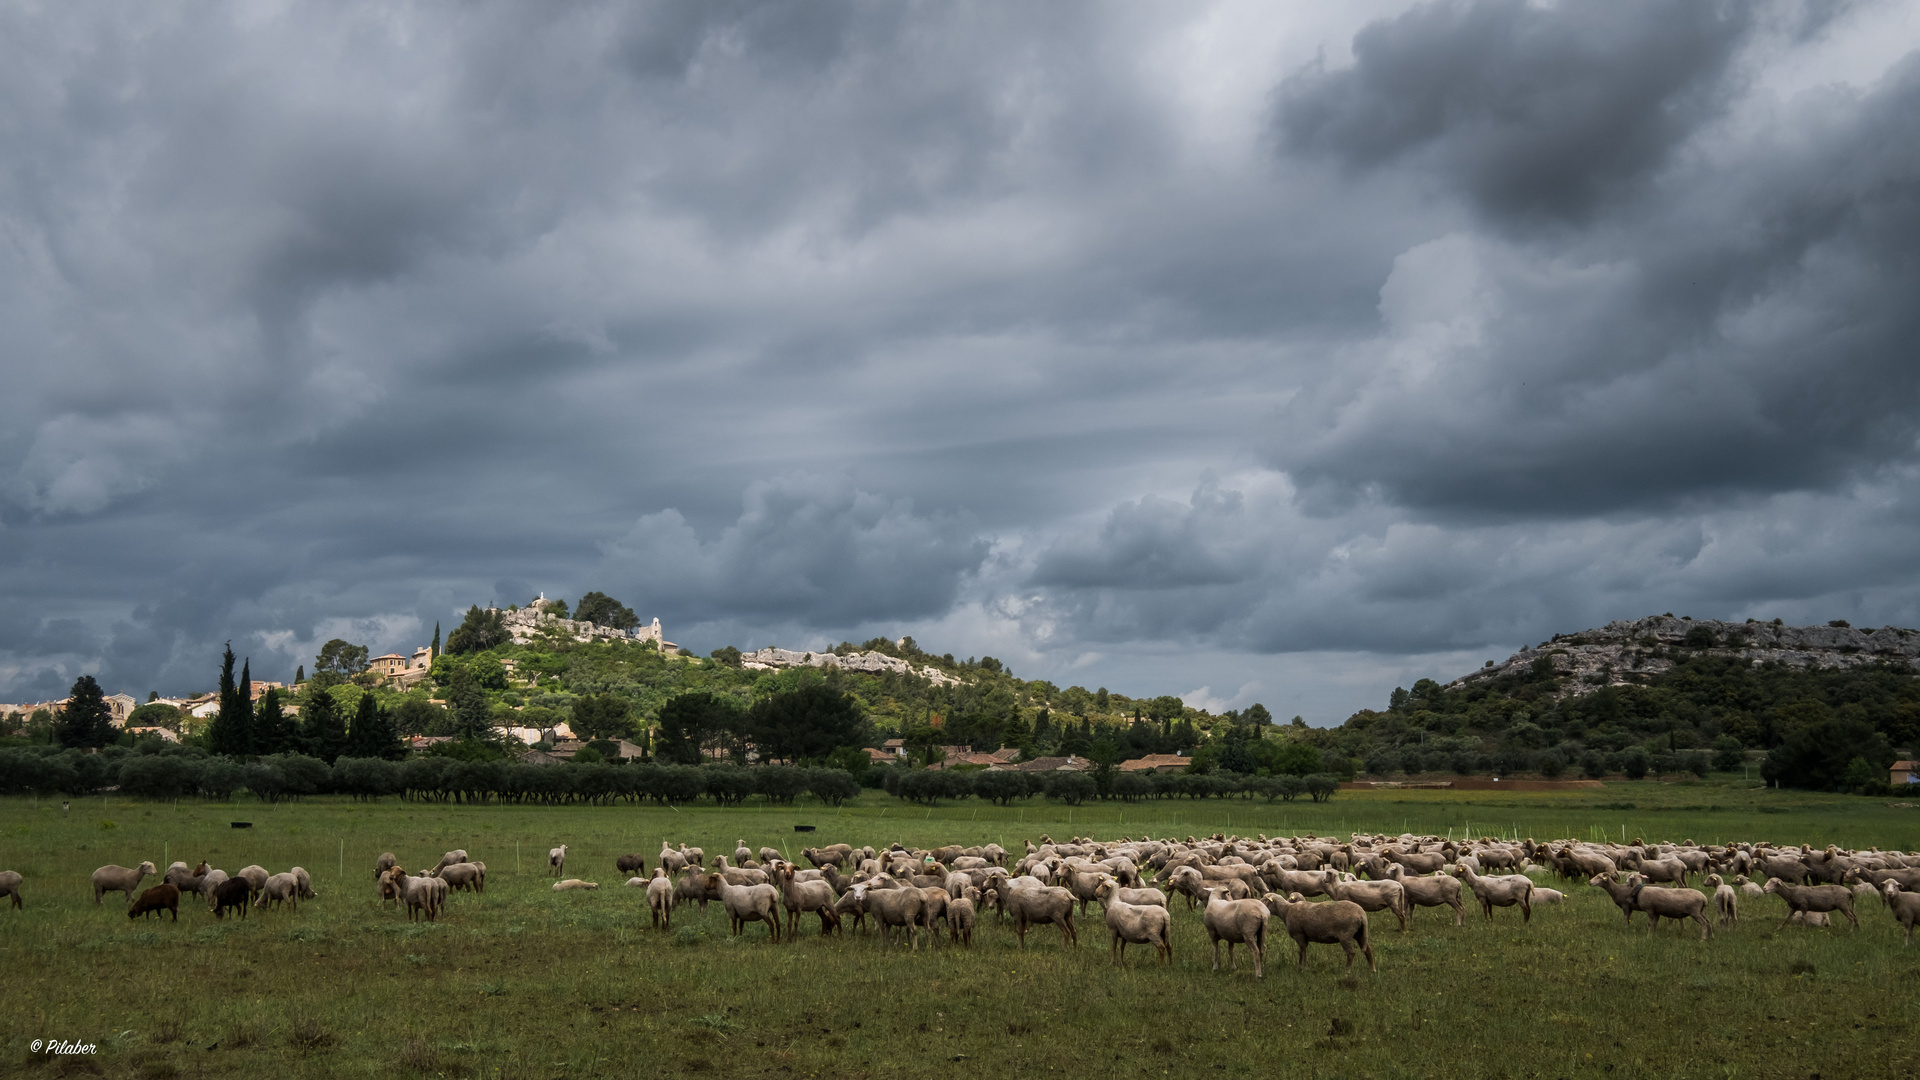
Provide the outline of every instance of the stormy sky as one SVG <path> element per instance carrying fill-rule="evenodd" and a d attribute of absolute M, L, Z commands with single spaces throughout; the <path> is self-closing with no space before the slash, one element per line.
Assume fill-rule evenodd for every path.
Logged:
<path fill-rule="evenodd" d="M 1023 676 L 1335 722 L 1425 674 L 1446 679 L 1549 634 L 1649 614 L 1920 625 L 1920 10 L 1907 3 L 1445 0 L 1427 3 L 920 4 L 879 2 L 105 4 L 0 4 L 0 702 L 59 696 L 81 671 L 138 696 L 209 689 L 223 640 L 278 679 L 336 635 L 385 651 L 419 646 L 471 604 L 609 591 L 694 652 L 911 634 L 935 652 L 999 656 Z"/>

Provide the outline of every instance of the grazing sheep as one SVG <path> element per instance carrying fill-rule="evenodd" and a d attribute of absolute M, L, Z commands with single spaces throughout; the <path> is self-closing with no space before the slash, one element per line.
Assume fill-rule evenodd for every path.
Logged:
<path fill-rule="evenodd" d="M 1228 945 L 1229 971 L 1235 968 L 1234 944 L 1246 944 L 1253 954 L 1256 980 L 1262 978 L 1267 922 L 1269 908 L 1258 900 L 1228 900 L 1226 888 L 1210 885 L 1207 890 L 1208 899 L 1203 914 L 1203 922 L 1213 947 L 1213 972 L 1219 969 L 1219 945 L 1224 940 Z"/>
<path fill-rule="evenodd" d="M 1109 878 L 1099 885 L 1095 892 L 1104 909 L 1104 920 L 1111 933 L 1110 951 L 1115 964 L 1123 963 L 1126 944 L 1150 944 L 1156 949 L 1156 956 L 1171 965 L 1170 915 L 1165 906 L 1135 905 L 1119 899 L 1120 888 L 1114 879 Z"/>
<path fill-rule="evenodd" d="M 384 852 L 377 858 L 374 870 L 374 876 L 376 880 L 383 878 L 387 871 L 397 864 L 397 857 L 391 852 Z"/>
<path fill-rule="evenodd" d="M 484 892 L 485 868 L 483 863 L 470 862 L 448 866 L 441 871 L 439 878 L 446 883 L 450 891 L 471 891 L 477 893 Z"/>
<path fill-rule="evenodd" d="M 232 876 L 248 881 L 253 893 L 253 902 L 257 904 L 267 880 L 271 875 L 264 867 L 254 864 L 243 868 Z"/>
<path fill-rule="evenodd" d="M 1714 888 L 1713 905 L 1718 923 L 1723 927 L 1737 925 L 1738 913 L 1737 893 L 1734 886 L 1727 884 L 1718 873 L 1709 875 L 1706 879 L 1706 883 Z"/>
<path fill-rule="evenodd" d="M 1854 931 L 1858 930 L 1858 920 L 1853 909 L 1853 894 L 1845 886 L 1835 885 L 1804 886 L 1794 885 L 1779 878 L 1769 878 L 1763 891 L 1779 894 L 1788 905 L 1789 913 L 1776 930 L 1787 925 L 1794 913 L 1805 911 L 1818 913 L 1838 911 L 1847 917 Z"/>
<path fill-rule="evenodd" d="M 106 865 L 94 871 L 91 878 L 96 905 L 100 904 L 104 893 L 108 891 L 124 891 L 129 907 L 134 899 L 134 891 L 145 877 L 157 873 L 153 862 L 143 860 L 138 867 L 131 869 L 112 864 Z"/>
<path fill-rule="evenodd" d="M 1677 921 L 1692 919 L 1701 926 L 1701 941 L 1709 940 L 1712 932 L 1711 925 L 1705 914 L 1708 898 L 1696 890 L 1683 887 L 1670 888 L 1649 886 L 1643 875 L 1635 874 L 1629 880 L 1634 887 L 1630 896 L 1636 908 L 1649 914 L 1649 933 L 1657 929 L 1661 917 Z"/>
<path fill-rule="evenodd" d="M 208 864 L 204 860 L 195 869 L 189 870 L 185 862 L 173 862 L 168 868 L 163 878 L 163 882 L 174 885 L 184 894 L 200 894 L 204 886 L 206 876 L 209 871 Z"/>
<path fill-rule="evenodd" d="M 758 852 L 758 859 L 763 864 L 770 864 L 776 861 L 785 861 L 785 855 L 776 848 L 762 846 Z"/>
<path fill-rule="evenodd" d="M 744 865 L 753 861 L 753 850 L 746 846 L 745 840 L 736 840 L 736 848 L 733 854 L 734 863 Z"/>
<path fill-rule="evenodd" d="M 779 892 L 772 886 L 764 884 L 736 885 L 729 883 L 721 873 L 709 873 L 707 877 L 707 889 L 719 898 L 728 915 L 732 934 L 736 936 L 742 934 L 746 922 L 763 921 L 769 928 L 771 941 L 777 944 L 780 940 Z"/>
<path fill-rule="evenodd" d="M 927 924 L 923 916 L 925 897 L 918 889 L 876 889 L 863 884 L 852 889 L 865 913 L 872 915 L 879 927 L 883 943 L 891 943 L 892 928 L 899 927 L 912 935 L 912 951 L 916 951 L 922 928 Z"/>
<path fill-rule="evenodd" d="M 691 865 L 704 867 L 705 863 L 704 849 L 697 847 L 692 847 L 682 844 L 679 849 L 680 853 L 686 858 Z"/>
<path fill-rule="evenodd" d="M 1468 867 L 1460 867 L 1455 872 L 1474 893 L 1480 902 L 1486 919 L 1492 921 L 1494 907 L 1519 906 L 1523 913 L 1523 922 L 1530 922 L 1533 883 L 1522 876 L 1482 877 Z"/>
<path fill-rule="evenodd" d="M 843 869 L 852 858 L 852 848 L 845 844 L 837 844 L 822 848 L 804 848 L 801 855 L 817 869 L 830 865 Z"/>
<path fill-rule="evenodd" d="M 296 894 L 298 898 L 304 900 L 317 898 L 317 894 L 312 887 L 309 873 L 303 867 L 295 866 L 288 871 L 296 880 Z"/>
<path fill-rule="evenodd" d="M 562 873 L 568 845 L 563 844 L 550 850 L 549 855 L 550 875 L 557 877 Z"/>
<path fill-rule="evenodd" d="M 201 886 L 201 894 L 206 900 L 211 910 L 216 903 L 214 892 L 219 885 L 229 880 L 229 876 L 222 870 L 216 869 L 209 870 Z"/>
<path fill-rule="evenodd" d="M 575 878 L 570 878 L 555 883 L 552 887 L 552 891 L 559 892 L 591 890 L 597 890 L 599 887 L 598 883 L 590 882 Z"/>
<path fill-rule="evenodd" d="M 1037 884 L 1010 887 L 1007 899 L 1007 907 L 1014 919 L 1016 932 L 1022 950 L 1027 929 L 1032 925 L 1051 924 L 1059 927 L 1066 942 L 1077 948 L 1077 931 L 1073 922 L 1074 895 L 1065 888 Z"/>
<path fill-rule="evenodd" d="M 839 896 L 834 905 L 834 913 L 843 923 L 849 917 L 853 920 L 854 928 L 858 930 L 864 929 L 865 913 L 864 895 L 865 889 L 854 885 Z"/>
<path fill-rule="evenodd" d="M 1910 892 L 1905 890 L 1898 881 L 1888 880 L 1882 887 L 1885 903 L 1897 923 L 1905 928 L 1905 946 L 1911 946 L 1915 924 L 1920 920 L 1920 892 Z"/>
<path fill-rule="evenodd" d="M 616 868 L 620 874 L 637 877 L 645 874 L 645 858 L 639 854 L 629 853 L 616 857 Z"/>
<path fill-rule="evenodd" d="M 1168 907 L 1168 897 L 1161 890 L 1152 888 L 1122 888 L 1116 885 L 1111 895 L 1120 902 L 1136 905 L 1156 906 L 1164 909 Z"/>
<path fill-rule="evenodd" d="M 231 909 L 238 909 L 241 917 L 246 918 L 252 895 L 251 884 L 244 878 L 234 877 L 216 884 L 213 889 L 213 912 L 217 919 L 223 919 L 226 912 Z"/>
<path fill-rule="evenodd" d="M 0 896 L 6 896 L 11 898 L 11 906 L 17 909 L 23 907 L 21 888 L 23 878 L 17 871 L 0 871 Z"/>
<path fill-rule="evenodd" d="M 1464 926 L 1464 911 L 1461 882 L 1456 878 L 1444 875 L 1434 876 L 1409 875 L 1402 865 L 1395 863 L 1388 866 L 1385 872 L 1390 879 L 1400 883 L 1408 902 L 1408 920 L 1410 924 L 1416 907 L 1451 907 L 1455 915 L 1455 926 Z"/>
<path fill-rule="evenodd" d="M 262 906 L 282 904 L 290 905 L 296 912 L 298 907 L 298 880 L 293 873 L 282 873 L 269 876 L 264 886 Z"/>
<path fill-rule="evenodd" d="M 818 914 L 821 924 L 821 935 L 825 936 L 839 929 L 839 919 L 833 910 L 837 899 L 830 885 L 824 880 L 801 881 L 797 879 L 797 869 L 790 863 L 780 862 L 777 866 L 772 878 L 787 914 L 787 928 L 789 942 L 796 936 L 798 918 L 804 912 L 812 911 Z"/>
<path fill-rule="evenodd" d="M 1171 891 L 1186 898 L 1187 910 L 1192 911 L 1196 905 L 1205 903 L 1205 879 L 1195 867 L 1179 867 L 1169 875 L 1167 883 Z"/>
<path fill-rule="evenodd" d="M 439 862 L 434 868 L 427 872 L 425 876 L 437 877 L 449 866 L 465 863 L 469 861 L 468 852 L 464 849 L 456 849 L 445 853 Z"/>
<path fill-rule="evenodd" d="M 708 901 L 718 899 L 717 893 L 709 892 L 706 885 L 708 875 L 691 866 L 686 866 L 683 871 L 681 878 L 675 887 L 674 896 L 676 904 L 697 902 L 704 913 Z"/>
<path fill-rule="evenodd" d="M 673 905 L 673 887 L 664 867 L 656 867 L 653 876 L 646 883 L 646 900 L 652 916 L 654 930 L 670 929 L 671 916 Z"/>
<path fill-rule="evenodd" d="M 405 871 L 397 863 L 389 866 L 376 882 L 379 901 L 382 907 L 389 901 L 398 903 L 404 899 L 404 886 L 400 883 L 405 877 Z"/>
<path fill-rule="evenodd" d="M 686 857 L 679 852 L 673 849 L 671 845 L 663 841 L 662 848 L 657 860 L 659 865 L 666 868 L 671 875 L 685 871 L 690 864 Z"/>
<path fill-rule="evenodd" d="M 171 912 L 174 922 L 178 922 L 178 905 L 181 889 L 170 883 L 165 883 L 145 890 L 128 910 L 128 915 L 130 919 L 161 911 Z"/>
<path fill-rule="evenodd" d="M 1280 918 L 1288 933 L 1299 946 L 1298 966 L 1303 968 L 1309 943 L 1341 944 L 1346 955 L 1347 969 L 1351 968 L 1356 947 L 1366 956 L 1370 970 L 1377 972 L 1377 963 L 1371 949 L 1368 913 L 1355 902 L 1339 900 L 1315 904 L 1267 893 L 1261 901 L 1267 911 Z"/>

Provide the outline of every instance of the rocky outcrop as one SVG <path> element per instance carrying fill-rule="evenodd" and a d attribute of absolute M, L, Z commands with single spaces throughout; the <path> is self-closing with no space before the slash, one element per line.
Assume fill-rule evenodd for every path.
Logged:
<path fill-rule="evenodd" d="M 869 673 L 891 672 L 924 678 L 937 685 L 955 685 L 960 681 L 931 666 L 916 668 L 908 661 L 875 651 L 851 653 L 843 656 L 830 652 L 799 652 L 771 647 L 741 655 L 741 666 L 748 669 L 764 670 L 803 666 L 819 667 L 836 666 L 846 671 Z"/>
<path fill-rule="evenodd" d="M 1757 666 L 1774 661 L 1798 669 L 1855 667 L 1890 661 L 1920 667 L 1920 631 L 1893 627 L 1870 629 L 1831 625 L 1796 627 L 1773 623 L 1686 619 L 1665 615 L 1611 622 L 1602 628 L 1561 635 L 1458 679 L 1454 688 L 1502 675 L 1530 673 L 1542 661 L 1563 679 L 1561 695 L 1582 693 L 1604 686 L 1636 683 L 1672 670 L 1674 654 L 1737 656 Z"/>
<path fill-rule="evenodd" d="M 557 633 L 582 643 L 596 640 L 617 641 L 654 641 L 664 650 L 673 644 L 664 640 L 659 619 L 655 618 L 650 626 L 643 626 L 630 631 L 562 618 L 546 610 L 549 603 L 543 597 L 522 608 L 502 612 L 502 622 L 516 645 L 530 644 L 542 633 Z"/>

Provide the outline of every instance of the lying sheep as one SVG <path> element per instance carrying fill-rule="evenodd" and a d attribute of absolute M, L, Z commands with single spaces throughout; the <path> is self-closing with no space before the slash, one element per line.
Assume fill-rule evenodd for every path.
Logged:
<path fill-rule="evenodd" d="M 1150 944 L 1156 949 L 1156 956 L 1171 965 L 1170 914 L 1164 906 L 1138 905 L 1125 902 L 1117 895 L 1121 891 L 1115 879 L 1108 878 L 1097 887 L 1096 896 L 1104 907 L 1104 920 L 1111 933 L 1110 950 L 1114 964 L 1123 963 L 1126 944 Z"/>
<path fill-rule="evenodd" d="M 129 920 L 151 913 L 163 911 L 170 912 L 174 922 L 178 922 L 178 905 L 181 889 L 170 883 L 165 883 L 145 890 L 128 910 Z"/>
<path fill-rule="evenodd" d="M 142 861 L 137 868 L 127 868 L 112 864 L 106 865 L 94 871 L 91 878 L 96 905 L 100 904 L 104 893 L 108 891 L 124 891 L 129 907 L 134 899 L 134 891 L 145 877 L 156 873 L 156 866 L 150 861 Z"/>
<path fill-rule="evenodd" d="M 1203 914 L 1203 923 L 1213 947 L 1213 972 L 1219 970 L 1219 947 L 1222 940 L 1228 944 L 1229 971 L 1235 968 L 1234 944 L 1245 944 L 1253 954 L 1255 978 L 1262 979 L 1268 907 L 1260 901 L 1228 899 L 1226 888 L 1215 885 L 1207 888 L 1208 899 Z"/>
<path fill-rule="evenodd" d="M 213 912 L 217 919 L 223 919 L 227 911 L 237 909 L 244 920 L 246 918 L 252 894 L 251 884 L 244 878 L 235 877 L 218 883 L 213 889 Z"/>
<path fill-rule="evenodd" d="M 1341 944 L 1346 955 L 1347 969 L 1351 968 L 1356 947 L 1366 956 L 1371 971 L 1377 971 L 1377 964 L 1370 945 L 1370 926 L 1367 912 L 1356 903 L 1342 900 L 1316 904 L 1282 898 L 1276 894 L 1266 894 L 1261 901 L 1268 912 L 1280 918 L 1299 948 L 1298 966 L 1303 967 L 1310 943 Z"/>
<path fill-rule="evenodd" d="M 262 906 L 287 905 L 297 911 L 299 895 L 297 877 L 291 873 L 282 873 L 269 876 L 262 890 Z"/>
<path fill-rule="evenodd" d="M 1827 912 L 1803 911 L 1790 912 L 1788 921 L 1793 924 L 1814 928 L 1831 928 L 1830 916 Z"/>
<path fill-rule="evenodd" d="M 557 892 L 592 890 L 598 890 L 599 884 L 575 878 L 570 878 L 555 883 L 552 887 L 552 891 Z"/>
<path fill-rule="evenodd" d="M 1897 923 L 1905 928 L 1905 946 L 1911 946 L 1915 924 L 1920 920 L 1920 892 L 1910 892 L 1903 889 L 1899 882 L 1890 880 L 1883 883 L 1882 892 L 1886 905 Z"/>
<path fill-rule="evenodd" d="M 1549 888 L 1537 887 L 1531 893 L 1531 902 L 1535 904 L 1556 904 L 1564 902 L 1566 895 L 1561 891 Z"/>
<path fill-rule="evenodd" d="M 563 844 L 550 850 L 549 855 L 550 875 L 557 877 L 562 873 L 568 845 Z"/>
<path fill-rule="evenodd" d="M 0 896 L 6 896 L 11 898 L 11 906 L 17 909 L 23 907 L 21 888 L 23 878 L 17 871 L 0 871 Z"/>
<path fill-rule="evenodd" d="M 646 897 L 648 906 L 652 916 L 654 929 L 669 929 L 673 904 L 673 887 L 664 867 L 656 867 L 653 876 L 646 883 Z"/>
<path fill-rule="evenodd" d="M 1795 913 L 1804 911 L 1818 913 L 1838 911 L 1847 917 L 1854 931 L 1858 930 L 1858 920 L 1853 909 L 1853 895 L 1849 889 L 1842 885 L 1797 886 L 1775 876 L 1767 881 L 1763 891 L 1779 894 L 1788 906 L 1789 914 L 1776 929 L 1785 927 Z"/>
<path fill-rule="evenodd" d="M 1736 875 L 1735 882 L 1739 890 L 1747 899 L 1754 900 L 1760 899 L 1766 895 L 1763 887 L 1750 881 L 1745 875 Z"/>

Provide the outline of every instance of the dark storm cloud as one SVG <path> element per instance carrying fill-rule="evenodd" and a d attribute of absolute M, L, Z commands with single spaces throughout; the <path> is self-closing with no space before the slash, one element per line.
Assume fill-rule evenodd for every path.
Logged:
<path fill-rule="evenodd" d="M 1327 685 L 1360 685 L 1371 653 L 1448 654 L 1673 606 L 1920 622 L 1907 547 L 1913 512 L 1914 71 L 1771 88 L 1826 45 L 1889 63 L 1870 7 L 1515 4 L 1218 6 L 425 3 L 136 8 L 80 4 L 0 10 L 0 592 L 21 617 L 0 630 L 0 700 L 61 693 L 83 669 L 128 692 L 206 689 L 223 640 L 279 678 L 336 635 L 385 651 L 423 644 L 471 604 L 607 590 L 696 650 L 914 633 L 928 646 L 1012 658 L 1022 673 L 1118 687 L 1191 660 L 1209 702 L 1318 667 L 1285 652 L 1346 649 Z"/>

